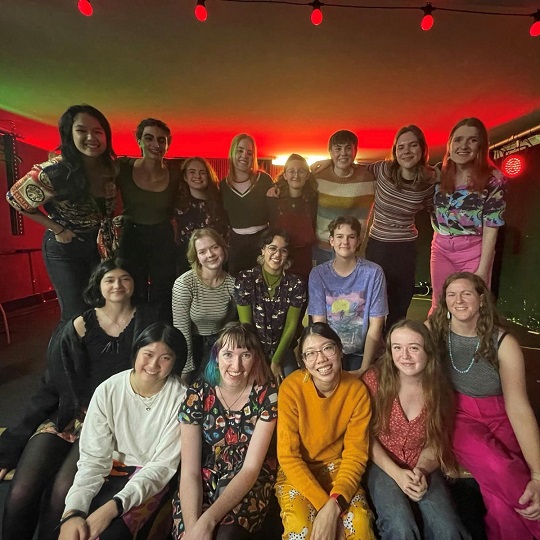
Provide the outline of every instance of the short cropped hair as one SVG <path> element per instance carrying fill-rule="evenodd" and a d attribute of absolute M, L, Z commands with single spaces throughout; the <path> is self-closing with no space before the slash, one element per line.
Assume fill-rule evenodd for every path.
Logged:
<path fill-rule="evenodd" d="M 166 123 L 158 119 L 148 118 L 141 121 L 137 126 L 135 135 L 137 140 L 143 139 L 142 138 L 145 127 L 156 127 L 166 132 L 167 140 L 169 144 L 172 140 L 171 130 Z"/>
<path fill-rule="evenodd" d="M 353 144 L 357 149 L 358 145 L 358 138 L 356 134 L 348 130 L 339 130 L 334 133 L 330 137 L 328 145 L 329 151 L 333 146 L 343 144 Z"/>
<path fill-rule="evenodd" d="M 361 233 L 361 225 L 359 221 L 356 217 L 348 215 L 350 216 L 340 216 L 332 221 L 328 226 L 328 230 L 330 234 L 330 236 L 334 236 L 335 230 L 340 227 L 344 225 L 349 225 L 352 230 L 356 232 L 360 239 Z"/>

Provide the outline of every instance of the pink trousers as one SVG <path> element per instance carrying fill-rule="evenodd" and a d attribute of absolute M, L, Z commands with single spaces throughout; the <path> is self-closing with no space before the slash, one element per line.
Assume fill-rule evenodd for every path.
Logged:
<path fill-rule="evenodd" d="M 482 244 L 482 236 L 452 235 L 442 235 L 435 232 L 433 238 L 431 245 L 430 271 L 431 275 L 432 290 L 432 305 L 430 315 L 438 305 L 444 282 L 449 275 L 455 272 L 469 271 L 474 273 L 478 268 L 481 256 Z M 487 286 L 490 287 L 491 277 L 491 267 L 489 275 Z"/>
<path fill-rule="evenodd" d="M 533 538 L 540 539 L 540 522 L 525 519 L 516 512 L 514 508 L 523 508 L 518 501 L 531 477 L 529 468 L 525 461 L 505 410 L 504 400 L 502 396 L 475 398 L 456 393 L 456 419 L 453 446 L 455 454 L 460 464 L 470 472 L 479 484 L 487 511 L 485 518 L 487 536 L 489 540 L 529 540 Z"/>

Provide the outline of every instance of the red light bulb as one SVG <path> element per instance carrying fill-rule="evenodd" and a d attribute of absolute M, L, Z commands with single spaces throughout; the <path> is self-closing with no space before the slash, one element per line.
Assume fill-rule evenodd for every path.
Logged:
<path fill-rule="evenodd" d="M 89 0 L 79 0 L 78 4 L 78 8 L 81 14 L 88 17 L 93 15 L 93 8 Z"/>
<path fill-rule="evenodd" d="M 514 178 L 520 175 L 524 171 L 525 167 L 525 162 L 522 156 L 516 155 L 512 155 L 505 158 L 502 164 L 501 168 L 506 177 Z"/>
<path fill-rule="evenodd" d="M 204 4 L 199 3 L 195 8 L 195 17 L 201 22 L 203 22 L 207 20 L 207 10 Z"/>
<path fill-rule="evenodd" d="M 429 31 L 433 26 L 434 22 L 434 18 L 431 14 L 427 14 L 422 18 L 421 25 L 421 29 L 425 31 Z"/>
<path fill-rule="evenodd" d="M 320 8 L 314 8 L 311 14 L 311 21 L 313 25 L 317 26 L 321 24 L 323 20 L 323 16 L 322 12 Z"/>
<path fill-rule="evenodd" d="M 530 30 L 529 32 L 531 37 L 536 37 L 540 35 L 540 20 L 537 20 L 531 25 Z"/>

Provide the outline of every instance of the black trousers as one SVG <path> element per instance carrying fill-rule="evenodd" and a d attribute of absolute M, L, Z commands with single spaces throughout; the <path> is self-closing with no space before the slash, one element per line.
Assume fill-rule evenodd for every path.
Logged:
<path fill-rule="evenodd" d="M 389 313 L 386 320 L 385 333 L 397 322 L 406 317 L 414 293 L 417 250 L 415 241 L 397 242 L 383 242 L 369 238 L 365 254 L 366 258 L 382 267 L 386 279 Z"/>

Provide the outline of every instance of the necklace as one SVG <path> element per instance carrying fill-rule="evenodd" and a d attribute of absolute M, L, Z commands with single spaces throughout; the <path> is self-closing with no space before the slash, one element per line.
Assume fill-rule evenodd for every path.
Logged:
<path fill-rule="evenodd" d="M 117 322 L 112 319 L 105 311 L 103 307 L 101 309 L 101 313 L 103 313 L 109 320 L 110 321 L 120 329 L 124 328 L 123 327 L 122 325 L 133 315 L 134 309 L 132 308 L 128 314 Z"/>
<path fill-rule="evenodd" d="M 449 328 L 448 337 L 448 342 L 449 354 L 452 365 L 454 369 L 458 372 L 462 374 L 468 373 L 472 367 L 473 363 L 474 363 L 476 354 L 479 348 L 479 339 L 477 342 L 475 350 L 473 354 L 470 362 L 468 366 L 465 370 L 459 369 L 456 365 L 454 361 L 452 351 L 451 332 Z"/>
<path fill-rule="evenodd" d="M 146 411 L 150 411 L 153 405 L 159 394 L 159 392 L 150 397 L 143 397 L 138 390 L 134 382 L 133 378 L 131 378 L 131 383 L 135 394 L 144 406 Z"/>
<path fill-rule="evenodd" d="M 279 274 L 276 279 L 272 282 L 271 282 L 269 278 L 272 275 L 267 272 L 267 271 L 263 269 L 263 275 L 265 283 L 266 283 L 268 292 L 271 292 L 272 290 L 282 278 L 282 274 Z"/>
<path fill-rule="evenodd" d="M 216 386 L 219 390 L 221 397 L 221 398 L 227 409 L 226 410 L 227 413 L 231 413 L 230 412 L 233 406 L 237 403 L 247 387 L 249 380 L 248 378 L 245 383 L 244 387 L 235 400 L 231 405 L 229 405 L 224 397 L 222 390 L 220 386 Z"/>

